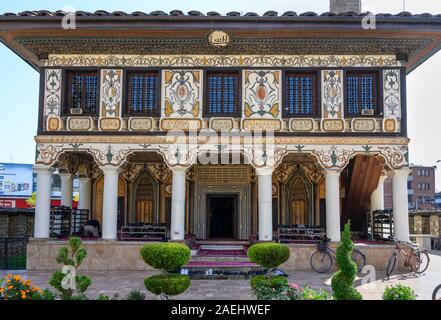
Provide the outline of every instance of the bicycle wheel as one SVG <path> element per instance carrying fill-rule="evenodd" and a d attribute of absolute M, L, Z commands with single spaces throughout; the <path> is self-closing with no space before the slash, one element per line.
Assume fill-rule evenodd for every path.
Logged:
<path fill-rule="evenodd" d="M 387 277 L 391 277 L 390 276 L 393 272 L 396 264 L 397 256 L 398 255 L 394 254 L 390 257 L 387 267 L 386 272 Z"/>
<path fill-rule="evenodd" d="M 427 269 L 429 265 L 430 261 L 430 257 L 426 251 L 416 251 L 414 254 L 416 258 L 416 264 L 411 263 L 411 265 L 412 271 L 418 274 L 424 273 Z"/>
<path fill-rule="evenodd" d="M 441 285 L 440 285 L 436 287 L 433 292 L 432 296 L 432 300 L 437 300 L 441 301 Z"/>
<path fill-rule="evenodd" d="M 357 271 L 360 272 L 362 271 L 362 269 L 365 265 L 365 261 L 366 259 L 364 254 L 357 250 L 353 250 L 352 256 L 352 260 L 356 263 L 357 267 Z"/>
<path fill-rule="evenodd" d="M 329 271 L 331 269 L 332 265 L 332 258 L 330 254 L 326 251 L 315 251 L 310 258 L 310 263 L 313 270 L 319 273 L 325 273 Z"/>

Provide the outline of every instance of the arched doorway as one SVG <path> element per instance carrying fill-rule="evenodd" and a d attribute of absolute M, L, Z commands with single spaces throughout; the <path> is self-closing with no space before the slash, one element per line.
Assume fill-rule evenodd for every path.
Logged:
<path fill-rule="evenodd" d="M 157 222 L 157 210 L 158 206 L 157 202 L 158 186 L 156 182 L 152 177 L 148 171 L 143 171 L 135 180 L 133 184 L 132 213 L 132 221 L 138 223 L 142 223 L 149 224 Z"/>
<path fill-rule="evenodd" d="M 287 204 L 288 213 L 286 221 L 287 224 L 304 225 L 309 225 L 313 223 L 312 212 L 312 185 L 304 175 L 302 172 L 296 171 L 292 176 L 288 183 L 286 184 Z"/>

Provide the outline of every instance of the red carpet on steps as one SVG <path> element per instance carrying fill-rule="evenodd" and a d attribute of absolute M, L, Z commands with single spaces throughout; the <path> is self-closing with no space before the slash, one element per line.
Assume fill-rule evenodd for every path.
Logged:
<path fill-rule="evenodd" d="M 198 252 L 198 256 L 246 256 L 246 254 L 245 250 L 214 250 L 200 249 Z"/>
<path fill-rule="evenodd" d="M 257 265 L 251 262 L 235 262 L 227 261 L 229 262 L 219 261 L 191 261 L 184 267 L 256 267 Z"/>

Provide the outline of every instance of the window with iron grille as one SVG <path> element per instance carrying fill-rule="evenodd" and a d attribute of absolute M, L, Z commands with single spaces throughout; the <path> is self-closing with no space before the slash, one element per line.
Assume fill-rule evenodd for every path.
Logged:
<path fill-rule="evenodd" d="M 290 73 L 285 74 L 285 82 L 284 117 L 303 116 L 315 116 L 318 114 L 317 109 L 317 77 L 316 73 Z"/>
<path fill-rule="evenodd" d="M 68 71 L 68 101 L 67 106 L 68 108 L 67 113 L 70 113 L 70 109 L 81 109 L 83 114 L 92 115 L 96 115 L 98 111 L 98 103 L 97 99 L 98 95 L 98 73 L 95 71 L 92 72 L 88 71 Z"/>
<path fill-rule="evenodd" d="M 205 116 L 235 116 L 239 115 L 240 97 L 239 99 L 240 79 L 239 72 L 207 72 L 207 103 L 204 112 Z"/>
<path fill-rule="evenodd" d="M 346 76 L 346 113 L 350 116 L 357 116 L 368 115 L 372 116 L 378 114 L 377 101 L 377 83 L 378 73 L 350 72 L 348 72 Z M 372 110 L 372 113 L 368 112 L 362 110 Z"/>
<path fill-rule="evenodd" d="M 127 103 L 126 114 L 135 115 L 160 115 L 160 108 L 159 103 L 160 99 L 159 72 L 153 71 L 147 72 L 127 72 Z"/>

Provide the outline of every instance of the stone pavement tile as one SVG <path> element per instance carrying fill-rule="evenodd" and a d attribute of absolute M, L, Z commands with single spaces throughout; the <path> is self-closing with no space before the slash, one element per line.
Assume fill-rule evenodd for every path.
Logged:
<path fill-rule="evenodd" d="M 368 284 L 362 284 L 361 278 L 357 278 L 355 285 L 366 300 L 381 299 L 384 289 L 388 286 L 400 283 L 412 287 L 420 299 L 431 299 L 431 295 L 434 288 L 441 283 L 441 254 L 430 255 L 431 261 L 430 266 L 424 275 L 406 274 L 393 274 L 390 279 L 386 279 L 384 272 L 377 274 L 375 282 Z M 85 272 L 92 280 L 92 284 L 87 292 L 91 299 L 102 293 L 112 296 L 115 293 L 119 293 L 121 298 L 125 298 L 130 291 L 137 290 L 144 292 L 147 299 L 159 299 L 144 289 L 144 278 L 157 273 L 149 271 L 111 272 Z M 207 300 L 245 300 L 252 299 L 249 280 L 241 279 L 237 280 L 193 280 L 189 289 L 184 293 L 174 298 L 176 299 Z M 288 281 L 302 286 L 307 285 L 314 289 L 322 288 L 331 293 L 330 281 L 333 273 L 319 274 L 312 271 L 295 271 L 285 270 L 288 274 Z M 48 282 L 51 276 L 51 272 L 35 271 L 9 271 L 14 274 L 19 274 L 28 279 L 41 288 L 50 288 Z M 0 270 L 0 277 L 9 273 L 8 271 Z"/>

